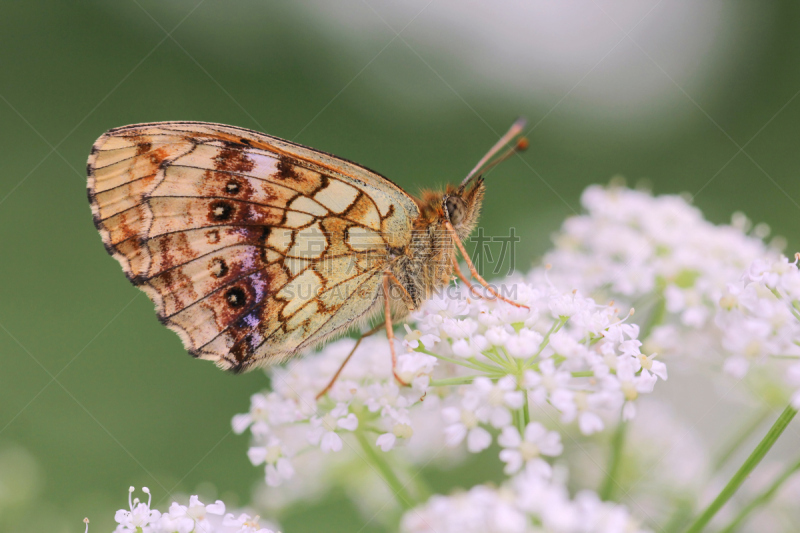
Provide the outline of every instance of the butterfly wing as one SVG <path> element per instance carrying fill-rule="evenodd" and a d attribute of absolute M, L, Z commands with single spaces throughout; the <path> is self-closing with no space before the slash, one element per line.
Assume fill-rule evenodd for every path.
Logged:
<path fill-rule="evenodd" d="M 219 366 L 237 371 L 280 361 L 343 330 L 377 306 L 381 280 L 392 249 L 410 242 L 412 223 L 420 215 L 415 201 L 393 183 L 372 171 L 331 155 L 249 130 L 229 126 L 191 122 L 168 122 L 128 126 L 111 130 L 97 140 L 88 161 L 88 192 L 95 223 L 110 254 L 118 260 L 129 279 L 154 301 L 160 321 L 178 334 L 191 355 L 215 361 Z"/>

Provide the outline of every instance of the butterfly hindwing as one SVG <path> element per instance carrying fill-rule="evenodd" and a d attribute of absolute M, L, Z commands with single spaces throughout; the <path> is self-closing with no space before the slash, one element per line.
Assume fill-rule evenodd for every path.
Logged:
<path fill-rule="evenodd" d="M 97 227 L 109 252 L 119 261 L 128 277 L 154 301 L 161 322 L 177 332 L 192 355 L 213 360 L 223 367 L 238 370 L 279 361 L 344 329 L 376 307 L 382 276 L 391 248 L 408 245 L 412 223 L 419 213 L 414 200 L 388 180 L 360 166 L 314 150 L 248 130 L 212 124 L 183 122 L 134 125 L 109 131 L 95 143 L 88 165 L 90 202 Z"/>

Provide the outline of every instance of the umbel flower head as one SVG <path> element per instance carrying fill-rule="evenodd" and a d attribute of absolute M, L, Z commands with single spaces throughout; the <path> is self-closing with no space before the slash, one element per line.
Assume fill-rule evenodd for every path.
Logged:
<path fill-rule="evenodd" d="M 128 509 L 120 509 L 115 515 L 115 520 L 118 524 L 115 533 L 275 533 L 272 529 L 264 528 L 259 525 L 259 518 L 242 513 L 237 516 L 231 513 L 226 513 L 226 505 L 218 499 L 214 504 L 204 505 L 195 494 L 190 497 L 188 506 L 172 502 L 167 512 L 162 513 L 151 507 L 152 497 L 148 488 L 143 486 L 142 491 L 149 496 L 146 504 L 137 498 L 131 499 L 135 489 L 130 486 L 128 500 Z M 88 533 L 88 518 L 86 521 Z"/>
<path fill-rule="evenodd" d="M 775 267 L 776 271 L 758 282 L 775 280 L 789 264 L 778 252 L 785 242 L 776 236 L 768 246 L 764 240 L 771 230 L 764 224 L 753 225 L 743 214 L 734 214 L 731 225 L 715 225 L 705 220 L 700 211 L 680 196 L 653 196 L 646 192 L 613 186 L 607 187 L 591 186 L 583 193 L 581 201 L 587 213 L 567 220 L 554 238 L 555 247 L 543 260 L 552 266 L 551 270 L 535 269 L 527 278 L 534 282 L 547 278 L 560 289 L 577 288 L 596 298 L 609 298 L 621 302 L 635 302 L 642 313 L 642 349 L 647 353 L 659 353 L 666 361 L 677 362 L 695 373 L 701 371 L 714 375 L 722 368 L 739 379 L 759 356 L 768 351 L 765 320 L 741 321 L 732 306 L 738 305 L 737 295 L 746 289 L 741 283 L 743 273 Z M 767 380 L 779 384 L 781 378 L 775 374 Z M 752 289 L 743 294 L 746 303 Z M 784 338 L 790 332 L 784 327 Z"/>
<path fill-rule="evenodd" d="M 398 374 L 410 386 L 401 386 L 392 375 L 387 339 L 376 336 L 364 339 L 331 389 L 317 399 L 355 344 L 351 338 L 333 342 L 319 352 L 291 361 L 287 366 L 268 369 L 272 390 L 253 395 L 249 412 L 234 416 L 232 423 L 235 433 L 251 433 L 252 445 L 248 454 L 254 465 L 264 467 L 267 486 L 287 485 L 263 498 L 271 506 L 314 494 L 363 466 L 365 457 L 392 452 L 392 461 L 424 465 L 440 455 L 453 461 L 453 452 L 441 453 L 449 447 L 479 454 L 497 442 L 508 474 L 531 468 L 544 475 L 551 471 L 550 461 L 562 453 L 561 432 L 572 423 L 585 435 L 597 433 L 620 420 L 634 418 L 638 397 L 651 393 L 659 380 L 667 379 L 667 367 L 652 355 L 640 352 L 639 327 L 631 322 L 632 310 L 624 312 L 611 303 L 598 303 L 577 290 L 560 291 L 547 281 L 531 283 L 509 279 L 502 290 L 528 309 L 474 295 L 457 285 L 431 299 L 421 310 L 411 315 L 404 339 L 398 340 Z"/>
<path fill-rule="evenodd" d="M 753 262 L 738 282 L 729 284 L 725 293 L 720 299 L 715 321 L 721 332 L 722 344 L 730 355 L 725 361 L 724 370 L 740 380 L 753 365 L 770 365 L 791 390 L 791 401 L 794 409 L 800 409 L 800 327 L 800 271 L 797 266 L 800 259 L 800 253 L 792 263 L 785 256 L 772 260 L 762 259 Z"/>
<path fill-rule="evenodd" d="M 250 434 L 249 460 L 264 471 L 265 482 L 253 504 L 275 510 L 298 500 L 318 497 L 335 484 L 341 485 L 361 511 L 407 533 L 488 531 L 569 533 L 646 531 L 624 506 L 606 500 L 621 496 L 654 526 L 672 519 L 689 501 L 706 498 L 703 486 L 730 454 L 712 460 L 693 426 L 679 422 L 659 400 L 643 401 L 668 375 L 661 354 L 680 365 L 715 376 L 723 369 L 738 379 L 757 369 L 772 372 L 773 382 L 790 387 L 793 405 L 800 408 L 800 269 L 762 242 L 768 231 L 759 226 L 750 234 L 747 220 L 737 216 L 729 227 L 710 224 L 681 197 L 657 197 L 628 189 L 591 187 L 582 198 L 589 213 L 567 220 L 543 266 L 500 283 L 499 292 L 526 307 L 517 307 L 454 285 L 431 299 L 404 324 L 405 335 L 397 341 L 397 372 L 405 386 L 393 377 L 386 337 L 364 338 L 332 388 L 326 387 L 356 343 L 347 338 L 269 371 L 270 389 L 252 396 L 249 411 L 232 418 L 234 432 Z M 135 498 L 117 514 L 118 532 L 268 531 L 247 515 L 226 514 L 223 502 L 206 505 L 193 496 L 186 505 L 174 504 L 163 514 Z M 433 496 L 417 474 L 431 462 L 452 465 L 479 454 L 497 454 L 506 479 L 497 485 L 478 485 L 466 491 Z M 594 451 L 610 442 L 609 469 L 598 468 Z M 567 465 L 574 467 L 571 485 L 601 489 L 570 494 L 566 487 Z M 592 437 L 614 427 L 614 436 Z M 623 302 L 636 302 L 639 313 Z"/>
<path fill-rule="evenodd" d="M 582 491 L 571 500 L 564 485 L 538 473 L 533 469 L 526 469 L 499 488 L 480 485 L 465 492 L 447 496 L 434 496 L 423 506 L 410 510 L 403 517 L 400 528 L 403 533 L 483 533 L 487 532 L 530 533 L 545 531 L 549 533 L 602 533 L 611 532 L 644 533 L 649 530 L 641 527 L 638 521 L 632 517 L 624 506 L 601 501 L 597 494 L 591 491 Z"/>

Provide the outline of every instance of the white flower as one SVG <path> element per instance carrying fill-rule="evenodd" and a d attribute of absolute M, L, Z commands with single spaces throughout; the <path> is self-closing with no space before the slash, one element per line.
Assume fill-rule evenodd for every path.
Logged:
<path fill-rule="evenodd" d="M 597 392 L 576 391 L 571 395 L 570 400 L 562 403 L 562 422 L 568 423 L 577 418 L 579 430 L 585 435 L 590 435 L 603 430 L 605 426 L 602 416 L 603 413 L 618 411 L 621 402 L 620 395 L 608 390 L 602 390 Z M 611 383 L 612 387 L 618 385 L 612 378 L 603 380 L 604 383 Z"/>
<path fill-rule="evenodd" d="M 165 531 L 175 531 L 179 533 L 210 533 L 215 530 L 214 526 L 207 520 L 206 514 L 222 516 L 225 512 L 225 504 L 218 499 L 215 504 L 205 505 L 201 502 L 197 496 L 191 496 L 188 507 L 174 502 L 169 506 L 169 511 L 161 516 L 160 523 L 160 528 Z"/>
<path fill-rule="evenodd" d="M 425 348 L 430 349 L 434 347 L 435 343 L 440 342 L 441 339 L 437 336 L 432 334 L 424 334 L 419 330 L 412 330 L 407 323 L 403 325 L 407 333 L 403 341 L 404 346 L 415 351 L 421 344 Z"/>
<path fill-rule="evenodd" d="M 618 361 L 617 366 L 617 377 L 619 381 L 619 386 L 625 400 L 623 408 L 623 420 L 629 420 L 635 417 L 636 411 L 633 401 L 637 399 L 640 393 L 651 393 L 657 380 L 656 376 L 652 375 L 645 371 L 637 376 L 636 374 L 638 363 L 633 357 L 622 356 Z"/>
<path fill-rule="evenodd" d="M 753 261 L 739 283 L 728 284 L 726 291 L 718 301 L 715 323 L 721 333 L 721 344 L 729 353 L 723 365 L 724 372 L 738 379 L 743 379 L 752 367 L 769 365 L 776 370 L 770 379 L 783 377 L 784 383 L 797 392 L 800 382 L 795 376 L 795 365 L 790 365 L 787 360 L 800 358 L 800 317 L 798 295 L 800 284 L 800 272 L 796 262 L 789 262 L 787 258 L 781 257 L 774 260 L 761 259 Z M 792 403 L 800 405 L 800 393 L 796 392 L 790 394 Z"/>
<path fill-rule="evenodd" d="M 542 335 L 527 328 L 522 328 L 517 335 L 510 335 L 505 342 L 505 346 L 509 354 L 518 358 L 526 358 L 534 355 L 537 351 L 543 339 Z"/>
<path fill-rule="evenodd" d="M 646 356 L 642 354 L 638 354 L 638 360 L 643 373 L 647 372 L 653 374 L 663 380 L 668 380 L 667 367 L 663 362 L 657 361 L 654 358 L 658 355 L 654 353 L 649 356 Z"/>
<path fill-rule="evenodd" d="M 128 502 L 129 504 L 129 510 L 119 509 L 115 515 L 115 521 L 119 524 L 115 530 L 116 533 L 147 533 L 154 532 L 155 525 L 160 518 L 161 514 L 159 511 L 151 509 L 152 495 L 147 487 L 143 487 L 142 491 L 148 495 L 148 503 L 140 502 L 138 498 L 131 500 L 132 494 L 135 489 L 131 486 L 129 490 Z"/>
<path fill-rule="evenodd" d="M 238 518 L 234 518 L 234 514 L 229 514 L 224 517 L 222 525 L 227 528 L 232 533 L 274 533 L 273 530 L 265 528 L 261 528 L 258 522 L 259 517 L 252 518 L 247 514 L 242 513 Z"/>
<path fill-rule="evenodd" d="M 422 392 L 426 390 L 431 375 L 435 367 L 438 363 L 436 358 L 429 355 L 418 353 L 407 353 L 398 355 L 396 372 L 403 382 L 411 384 L 415 390 Z"/>
<path fill-rule="evenodd" d="M 251 463 L 256 466 L 266 462 L 265 472 L 267 485 L 272 486 L 279 486 L 283 481 L 291 479 L 294 475 L 294 469 L 290 460 L 286 455 L 286 451 L 277 437 L 271 437 L 264 446 L 256 446 L 249 448 L 247 453 Z"/>
<path fill-rule="evenodd" d="M 392 426 L 392 431 L 380 435 L 376 441 L 376 445 L 382 449 L 382 451 L 387 452 L 391 450 L 395 445 L 398 438 L 408 439 L 413 436 L 413 429 L 410 424 L 402 423 L 397 423 Z"/>
<path fill-rule="evenodd" d="M 543 531 L 559 533 L 646 533 L 637 520 L 624 507 L 610 502 L 602 502 L 596 494 L 590 491 L 582 491 L 572 500 L 563 484 L 553 479 L 546 479 L 526 469 L 501 487 L 496 488 L 480 485 L 469 490 L 448 496 L 434 496 L 423 505 L 406 512 L 401 521 L 400 532 L 405 533 L 527 533 Z"/>
<path fill-rule="evenodd" d="M 477 377 L 472 384 L 472 389 L 480 399 L 480 401 L 486 405 L 489 423 L 496 428 L 501 428 L 512 423 L 512 417 L 511 410 L 522 408 L 525 400 L 523 392 L 518 390 L 515 377 L 509 375 L 498 380 L 496 385 L 487 377 Z"/>
<path fill-rule="evenodd" d="M 356 430 L 358 426 L 358 419 L 354 414 L 348 412 L 348 405 L 341 403 L 331 411 L 322 417 L 312 417 L 310 421 L 312 429 L 308 432 L 308 439 L 312 444 L 319 445 L 321 450 L 326 453 L 333 451 L 340 451 L 343 445 L 341 438 L 336 432 L 341 429 L 352 431 Z"/>
<path fill-rule="evenodd" d="M 188 506 L 172 501 L 168 512 L 162 513 L 150 508 L 151 502 L 150 491 L 144 486 L 142 490 L 148 494 L 148 504 L 142 503 L 137 499 L 131 500 L 131 494 L 135 491 L 132 486 L 129 490 L 129 510 L 118 510 L 114 518 L 119 523 L 114 533 L 276 533 L 272 528 L 262 528 L 259 524 L 259 517 L 252 518 L 246 514 L 242 514 L 236 519 L 233 514 L 225 514 L 226 508 L 224 502 L 217 500 L 214 504 L 204 505 L 195 494 L 190 496 Z M 85 519 L 86 531 L 88 533 L 88 519 Z"/>
<path fill-rule="evenodd" d="M 571 394 L 567 387 L 572 378 L 569 372 L 557 369 L 552 359 L 546 359 L 539 364 L 539 372 L 530 371 L 526 371 L 524 381 L 525 387 L 530 391 L 530 395 L 534 402 L 538 404 L 543 404 L 549 399 L 553 402 L 556 407 L 562 410 L 567 409 L 571 401 L 567 401 L 567 406 L 562 402 L 559 401 L 559 396 L 565 396 L 564 392 L 571 398 Z"/>
<path fill-rule="evenodd" d="M 468 338 L 457 339 L 453 340 L 451 348 L 454 354 L 462 358 L 466 358 L 475 357 L 481 354 L 481 352 L 487 349 L 489 345 L 489 343 L 484 335 L 476 334 Z"/>
<path fill-rule="evenodd" d="M 544 476 L 549 476 L 551 472 L 550 465 L 540 457 L 543 456 L 556 456 L 562 454 L 563 448 L 559 434 L 554 431 L 549 431 L 543 426 L 536 422 L 531 422 L 525 427 L 524 438 L 520 434 L 516 427 L 510 426 L 504 427 L 501 434 L 498 438 L 498 443 L 504 448 L 500 453 L 500 459 L 507 464 L 504 470 L 507 474 L 513 474 L 517 472 L 525 465 Z"/>
<path fill-rule="evenodd" d="M 479 326 L 478 322 L 470 318 L 463 319 L 445 319 L 442 325 L 441 331 L 448 337 L 454 339 L 462 339 L 471 337 L 477 330 Z"/>
<path fill-rule="evenodd" d="M 466 438 L 468 450 L 473 453 L 477 453 L 489 447 L 492 438 L 488 431 L 480 426 L 480 422 L 488 422 L 488 411 L 481 408 L 479 395 L 474 394 L 468 394 L 460 401 L 460 407 L 447 407 L 442 410 L 443 420 L 448 424 L 444 429 L 446 445 L 453 447 L 458 445 Z"/>

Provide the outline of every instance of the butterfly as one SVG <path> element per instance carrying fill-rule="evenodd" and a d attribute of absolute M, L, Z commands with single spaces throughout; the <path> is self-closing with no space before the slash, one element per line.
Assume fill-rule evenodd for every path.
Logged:
<path fill-rule="evenodd" d="M 160 321 L 178 334 L 190 354 L 236 372 L 278 363 L 363 323 L 383 311 L 385 328 L 391 342 L 393 336 L 392 321 L 420 307 L 436 290 L 450 283 L 454 272 L 471 287 L 455 260 L 458 248 L 476 279 L 485 286 L 461 243 L 476 226 L 485 190 L 481 172 L 527 146 L 519 119 L 458 187 L 448 186 L 444 192 L 425 191 L 416 199 L 376 172 L 333 155 L 247 129 L 203 122 L 165 122 L 131 125 L 109 130 L 94 143 L 87 165 L 88 195 L 96 227 L 108 252 L 120 263 L 128 279 L 152 298 Z M 390 341 L 393 368 L 397 357 Z M 494 296 L 518 305 L 493 291 Z"/>

